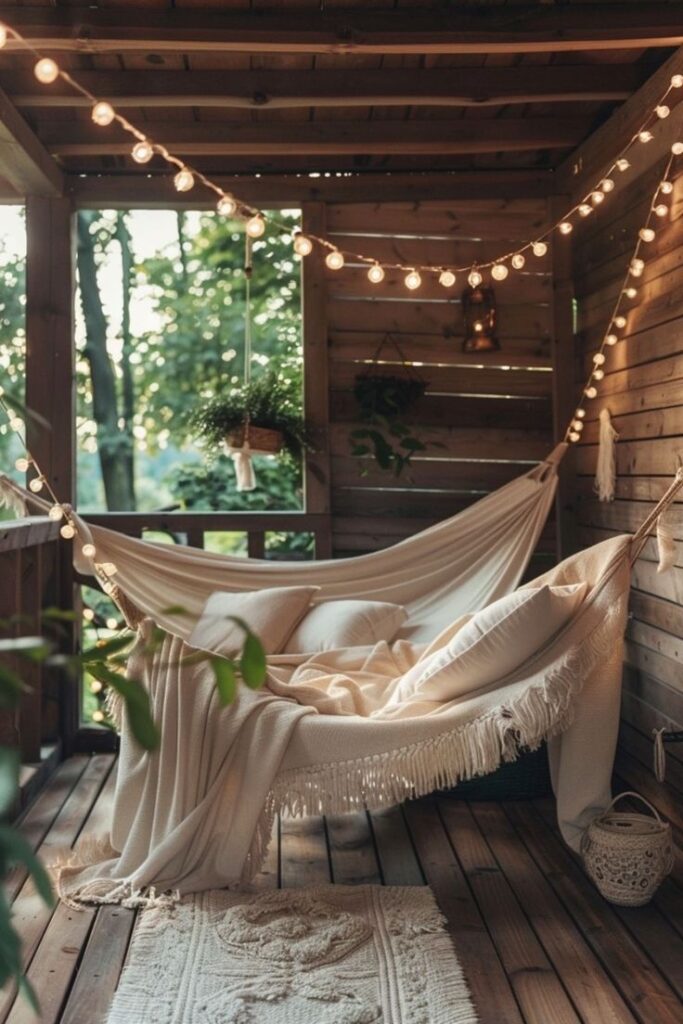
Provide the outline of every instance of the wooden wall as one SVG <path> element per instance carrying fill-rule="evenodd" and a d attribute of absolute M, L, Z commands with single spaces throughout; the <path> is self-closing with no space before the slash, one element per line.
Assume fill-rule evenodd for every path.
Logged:
<path fill-rule="evenodd" d="M 462 354 L 463 327 L 460 297 L 467 280 L 464 273 L 448 291 L 424 274 L 421 290 L 411 295 L 403 285 L 404 272 L 389 273 L 380 287 L 370 284 L 362 265 L 338 272 L 326 271 L 332 532 L 333 552 L 338 556 L 376 549 L 392 543 L 460 509 L 524 471 L 547 454 L 552 445 L 551 393 L 552 389 L 551 344 L 552 303 L 551 254 L 541 259 L 531 257 L 522 273 L 515 273 L 496 287 L 499 315 L 501 351 L 486 356 Z M 545 199 L 486 200 L 439 202 L 328 205 L 325 212 L 327 234 L 342 248 L 405 264 L 463 265 L 491 257 L 544 230 L 548 213 Z M 348 432 L 359 422 L 352 390 L 356 374 L 363 371 L 386 333 L 394 335 L 406 357 L 429 384 L 411 418 L 416 434 L 429 446 L 399 478 L 378 469 L 373 460 L 352 457 Z M 531 572 L 543 570 L 554 553 L 551 524 Z M 401 363 L 389 344 L 381 357 Z"/>
<path fill-rule="evenodd" d="M 639 284 L 640 298 L 632 302 L 624 338 L 609 353 L 599 399 L 589 404 L 586 428 L 576 456 L 576 541 L 585 546 L 619 532 L 632 532 L 668 485 L 683 455 L 683 180 L 680 176 L 671 199 L 671 215 L 657 225 L 657 239 L 643 249 L 648 263 Z M 657 573 L 655 541 L 650 539 L 634 570 L 624 683 L 623 740 L 639 754 L 648 757 L 653 727 L 683 728 L 683 547 L 680 543 L 676 569 L 662 576 Z M 574 247 L 574 277 L 578 310 L 579 343 L 577 372 L 584 378 L 613 306 L 638 230 L 645 222 L 652 192 L 661 175 L 661 165 L 642 174 L 619 195 L 619 201 L 581 228 Z M 597 455 L 598 428 L 597 417 L 604 404 L 609 408 L 620 437 L 617 447 L 618 477 L 615 502 L 605 505 L 596 501 L 591 490 Z M 683 537 L 683 497 L 668 516 L 679 542 Z M 683 744 L 669 746 L 673 771 L 681 771 Z"/>

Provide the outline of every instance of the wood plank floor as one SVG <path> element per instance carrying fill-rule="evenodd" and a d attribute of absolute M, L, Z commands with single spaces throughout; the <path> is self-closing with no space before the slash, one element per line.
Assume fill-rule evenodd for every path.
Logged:
<path fill-rule="evenodd" d="M 300 887 L 318 882 L 431 885 L 445 916 L 483 1024 L 683 1024 L 683 853 L 679 854 L 674 872 L 650 906 L 622 911 L 603 902 L 557 835 L 551 802 L 469 803 L 434 797 L 378 813 L 278 821 L 268 860 L 256 882 L 259 887 Z M 0 1021 L 15 1024 L 103 1024 L 126 955 L 136 917 L 132 911 L 113 906 L 77 913 L 62 905 L 46 910 L 22 870 L 14 871 L 8 887 L 23 940 L 26 968 L 42 1005 L 39 1019 L 11 989 L 0 993 Z M 28 840 L 42 855 L 106 830 L 113 794 L 115 764 L 112 755 L 80 755 L 63 763 L 25 814 L 20 827 Z M 679 792 L 672 785 L 658 786 L 643 763 L 625 752 L 617 759 L 618 789 L 638 789 L 656 802 L 674 824 L 682 851 L 683 809 Z"/>

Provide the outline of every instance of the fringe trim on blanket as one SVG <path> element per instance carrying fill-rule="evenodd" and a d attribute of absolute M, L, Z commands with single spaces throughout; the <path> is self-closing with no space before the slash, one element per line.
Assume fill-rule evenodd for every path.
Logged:
<path fill-rule="evenodd" d="M 363 808 L 377 809 L 429 794 L 436 789 L 454 787 L 459 781 L 495 771 L 503 761 L 514 761 L 523 748 L 536 749 L 543 740 L 567 730 L 574 716 L 574 701 L 587 677 L 612 648 L 617 620 L 623 616 L 624 600 L 623 596 L 610 610 L 598 627 L 580 644 L 568 651 L 542 683 L 531 686 L 514 699 L 459 728 L 405 747 L 357 759 L 285 772 L 278 777 L 268 797 L 267 814 L 284 813 L 296 816 L 343 813 Z M 251 864 L 259 864 L 254 855 Z"/>

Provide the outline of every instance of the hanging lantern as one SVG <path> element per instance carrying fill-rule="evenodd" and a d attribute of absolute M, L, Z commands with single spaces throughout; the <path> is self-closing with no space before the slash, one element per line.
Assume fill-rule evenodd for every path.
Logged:
<path fill-rule="evenodd" d="M 498 350 L 500 346 L 496 334 L 497 311 L 493 289 L 482 285 L 475 287 L 468 286 L 462 293 L 462 301 L 465 335 L 462 347 L 464 352 L 476 352 Z"/>

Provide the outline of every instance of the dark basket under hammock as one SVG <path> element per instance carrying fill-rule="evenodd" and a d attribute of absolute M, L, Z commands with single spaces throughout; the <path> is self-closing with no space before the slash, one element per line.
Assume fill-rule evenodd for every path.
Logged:
<path fill-rule="evenodd" d="M 441 791 L 441 795 L 454 799 L 473 801 L 500 801 L 540 799 L 552 794 L 547 748 L 545 742 L 536 751 L 524 750 L 514 762 L 505 762 L 494 772 L 461 782 L 453 788 Z"/>

